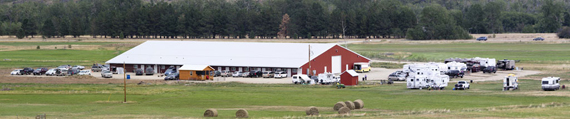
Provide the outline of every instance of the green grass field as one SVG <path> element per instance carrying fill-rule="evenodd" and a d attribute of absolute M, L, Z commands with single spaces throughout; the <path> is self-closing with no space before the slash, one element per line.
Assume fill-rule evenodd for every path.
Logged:
<path fill-rule="evenodd" d="M 67 50 L 61 49 L 59 50 L 30 50 L 8 51 L 4 51 L 0 52 L 0 59 L 3 59 L 0 62 L 0 68 L 12 68 L 35 67 L 56 67 L 60 65 L 66 64 L 75 65 L 90 65 L 94 63 L 103 63 L 108 60 L 119 54 L 119 51 L 105 50 Z"/>
<path fill-rule="evenodd" d="M 391 59 L 377 54 L 381 53 L 394 52 L 409 52 L 413 54 L 404 60 L 419 61 L 442 61 L 447 58 L 457 57 L 461 58 L 480 57 L 486 57 L 500 59 L 508 59 L 521 60 L 521 62 L 542 63 L 540 62 L 553 63 L 569 63 L 570 59 L 570 44 L 566 43 L 560 44 L 530 43 L 524 42 L 526 43 L 460 43 L 438 44 L 423 44 L 419 43 L 415 44 L 353 44 L 349 45 L 350 49 L 369 57 L 374 58 Z"/>
<path fill-rule="evenodd" d="M 39 46 L 50 45 L 103 45 L 114 44 L 114 42 L 0 42 L 0 45 L 13 46 L 34 46 L 41 45 Z"/>
<path fill-rule="evenodd" d="M 521 80 L 521 89 L 513 91 L 501 91 L 501 82 L 487 82 L 473 83 L 471 90 L 455 91 L 450 88 L 441 91 L 414 90 L 405 88 L 405 84 L 385 85 L 364 85 L 342 89 L 336 89 L 331 86 L 323 86 L 272 84 L 210 83 L 206 84 L 172 85 L 129 85 L 127 94 L 129 103 L 125 104 L 119 103 L 123 99 L 122 90 L 122 85 L 114 84 L 0 84 L 4 87 L 14 89 L 10 91 L 0 91 L 0 117 L 30 117 L 44 113 L 53 118 L 77 118 L 96 117 L 109 118 L 113 117 L 122 118 L 142 118 L 147 117 L 170 118 L 177 117 L 188 118 L 201 117 L 204 111 L 209 108 L 218 108 L 220 117 L 230 118 L 235 116 L 235 111 L 239 108 L 247 108 L 251 118 L 271 117 L 269 118 L 303 117 L 305 108 L 311 106 L 321 107 L 320 114 L 325 115 L 337 113 L 331 107 L 338 101 L 343 101 L 361 99 L 365 102 L 365 110 L 356 110 L 352 113 L 367 113 L 367 117 L 394 118 L 404 117 L 409 118 L 420 116 L 469 117 L 509 117 L 532 118 L 547 118 L 559 116 L 570 116 L 570 113 L 561 113 L 565 111 L 541 111 L 547 110 L 570 109 L 570 99 L 567 97 L 570 91 L 566 90 L 551 92 L 552 93 L 566 94 L 566 96 L 534 96 L 525 92 L 541 93 L 539 81 L 531 80 Z M 530 111 L 526 109 L 537 109 L 537 111 Z M 110 96 L 110 102 L 106 102 Z M 567 80 L 562 83 L 569 83 Z M 542 104 L 547 104 L 544 108 Z"/>

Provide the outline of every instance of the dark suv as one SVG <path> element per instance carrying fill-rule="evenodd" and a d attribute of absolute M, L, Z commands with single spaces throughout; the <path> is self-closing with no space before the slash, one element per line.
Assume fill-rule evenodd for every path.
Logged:
<path fill-rule="evenodd" d="M 495 66 L 488 66 L 490 67 L 485 67 L 487 68 L 483 69 L 483 73 L 496 73 L 496 71 L 497 71 Z"/>
<path fill-rule="evenodd" d="M 256 77 L 254 78 L 262 77 L 263 73 L 260 71 L 250 71 L 248 77 Z"/>
<path fill-rule="evenodd" d="M 48 69 L 46 68 L 39 68 L 33 71 L 33 75 L 42 75 L 46 73 Z"/>
<path fill-rule="evenodd" d="M 80 72 L 79 68 L 70 68 L 67 73 L 67 75 L 76 75 Z"/>
<path fill-rule="evenodd" d="M 449 75 L 450 78 L 454 78 L 459 77 L 463 78 L 464 74 L 464 72 L 459 70 L 451 70 L 446 74 Z"/>
<path fill-rule="evenodd" d="M 144 73 L 142 69 L 138 68 L 135 70 L 135 74 L 138 75 L 144 75 Z"/>
<path fill-rule="evenodd" d="M 23 75 L 29 75 L 33 73 L 34 71 L 34 69 L 27 67 L 22 70 L 20 70 L 20 74 Z"/>
<path fill-rule="evenodd" d="M 153 68 L 149 66 L 150 67 L 147 67 L 145 71 L 146 73 L 144 74 L 149 75 L 153 75 L 154 73 L 154 69 Z"/>

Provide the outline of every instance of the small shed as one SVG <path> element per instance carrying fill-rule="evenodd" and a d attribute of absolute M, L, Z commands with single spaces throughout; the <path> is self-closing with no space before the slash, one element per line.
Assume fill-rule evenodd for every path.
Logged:
<path fill-rule="evenodd" d="M 358 73 L 357 73 L 353 70 L 347 70 L 343 72 L 340 76 L 341 79 L 340 80 L 341 83 L 348 86 L 353 85 L 358 85 L 358 75 L 359 77 Z"/>
<path fill-rule="evenodd" d="M 210 76 L 210 72 L 213 72 L 214 70 L 215 69 L 208 65 L 183 65 L 183 66 L 179 68 L 179 79 L 182 80 L 212 80 L 214 76 Z"/>

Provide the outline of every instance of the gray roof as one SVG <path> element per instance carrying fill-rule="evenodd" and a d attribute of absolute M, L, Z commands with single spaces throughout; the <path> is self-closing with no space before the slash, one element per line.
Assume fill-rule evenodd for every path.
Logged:
<path fill-rule="evenodd" d="M 182 65 L 186 64 L 195 65 L 226 66 L 267 67 L 297 68 L 308 62 L 308 48 L 310 44 L 312 53 L 311 59 L 315 57 L 338 44 L 311 43 L 272 43 L 248 42 L 216 42 L 194 41 L 147 41 L 107 61 L 106 64 L 114 63 L 139 64 L 151 64 L 174 65 Z"/>

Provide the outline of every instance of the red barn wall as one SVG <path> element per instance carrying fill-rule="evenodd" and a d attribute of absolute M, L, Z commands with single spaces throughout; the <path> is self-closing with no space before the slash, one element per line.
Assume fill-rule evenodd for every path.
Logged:
<path fill-rule="evenodd" d="M 355 62 L 369 62 L 370 60 L 348 50 L 343 47 L 336 45 L 335 46 L 321 54 L 315 58 L 311 61 L 311 70 L 316 70 L 316 74 L 324 73 L 324 69 L 326 65 L 327 69 L 327 73 L 332 71 L 331 62 L 332 64 L 332 56 L 336 56 L 341 55 L 341 73 L 347 70 L 346 67 L 347 63 L 349 69 L 353 69 L 353 66 Z M 302 73 L 302 74 L 306 74 L 309 64 L 307 61 L 307 63 L 302 66 L 301 65 Z"/>

